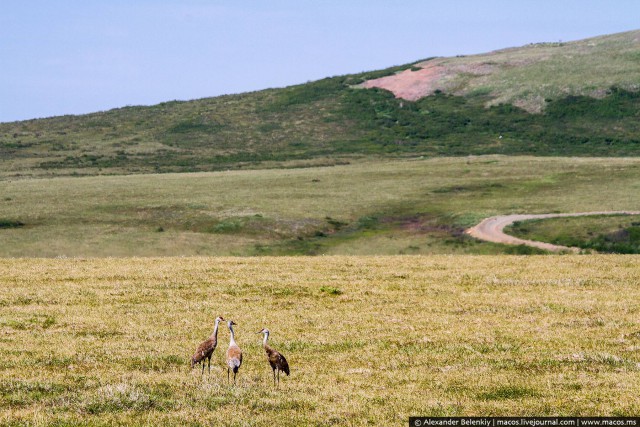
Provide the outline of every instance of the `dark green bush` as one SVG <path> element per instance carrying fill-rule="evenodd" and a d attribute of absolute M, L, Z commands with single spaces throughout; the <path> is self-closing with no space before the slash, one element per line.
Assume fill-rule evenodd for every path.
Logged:
<path fill-rule="evenodd" d="M 26 226 L 23 222 L 19 221 L 3 219 L 0 219 L 0 229 L 18 228 Z"/>

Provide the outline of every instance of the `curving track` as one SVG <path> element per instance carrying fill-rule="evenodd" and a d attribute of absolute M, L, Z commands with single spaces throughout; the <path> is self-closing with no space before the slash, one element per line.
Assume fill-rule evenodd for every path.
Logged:
<path fill-rule="evenodd" d="M 562 217 L 590 216 L 597 215 L 640 215 L 640 211 L 604 211 L 600 212 L 568 213 L 542 214 L 521 214 L 503 215 L 486 218 L 477 225 L 466 230 L 465 233 L 471 236 L 481 240 L 498 243 L 514 245 L 525 245 L 556 252 L 564 251 L 579 252 L 581 248 L 563 246 L 537 241 L 521 239 L 506 234 L 502 231 L 505 227 L 517 221 Z"/>

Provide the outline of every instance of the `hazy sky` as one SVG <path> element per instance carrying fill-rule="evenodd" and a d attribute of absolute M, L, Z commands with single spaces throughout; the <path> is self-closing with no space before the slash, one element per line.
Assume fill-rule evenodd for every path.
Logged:
<path fill-rule="evenodd" d="M 640 28 L 640 0 L 628 0 L 271 0 L 0 0 L 0 122 L 68 114 L 80 114 L 130 105 L 148 105 L 176 99 L 184 100 L 286 86 L 330 76 L 384 68 L 429 57 L 481 53 L 496 49 L 538 42 L 568 41 Z"/>

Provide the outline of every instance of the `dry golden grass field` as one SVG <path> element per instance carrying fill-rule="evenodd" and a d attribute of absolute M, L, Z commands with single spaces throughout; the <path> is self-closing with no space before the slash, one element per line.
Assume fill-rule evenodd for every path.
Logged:
<path fill-rule="evenodd" d="M 572 255 L 564 256 L 436 256 L 221 258 L 0 259 L 0 425 L 216 425 L 249 426 L 406 425 L 410 415 L 637 415 L 640 411 L 640 257 L 613 255 Z M 236 386 L 227 384 L 223 356 L 229 341 L 229 330 L 222 326 L 210 376 L 189 368 L 188 360 L 198 344 L 209 335 L 216 315 L 237 321 L 236 338 L 245 355 Z M 292 376 L 281 376 L 280 388 L 276 390 L 257 332 L 265 326 L 271 330 L 270 344 L 288 358 Z"/>

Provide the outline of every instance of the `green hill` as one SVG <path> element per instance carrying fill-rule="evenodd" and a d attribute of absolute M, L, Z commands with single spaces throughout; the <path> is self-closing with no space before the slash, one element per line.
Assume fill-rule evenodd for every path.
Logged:
<path fill-rule="evenodd" d="M 432 94 L 437 90 L 461 96 L 487 95 L 487 105 L 511 104 L 531 112 L 540 112 L 545 110 L 549 102 L 567 97 L 568 95 L 601 98 L 606 97 L 608 88 L 619 87 L 634 91 L 640 89 L 640 30 L 565 43 L 538 43 L 516 48 L 503 49 L 486 54 L 434 59 L 417 63 L 408 71 L 365 84 L 369 86 L 388 87 L 396 93 L 401 93 L 410 99 L 418 99 L 421 95 Z"/>
<path fill-rule="evenodd" d="M 640 30 L 569 43 L 537 44 L 474 56 L 453 58 L 436 58 L 379 71 L 334 77 L 291 87 L 182 102 L 175 101 L 147 107 L 128 107 L 80 116 L 67 116 L 0 124 L 0 177 L 117 174 L 161 172 L 213 171 L 249 167 L 293 167 L 342 163 L 363 156 L 401 157 L 406 156 L 457 156 L 473 154 L 488 154 L 564 156 L 636 156 L 640 154 Z M 432 95 L 413 101 L 396 98 L 391 92 L 381 89 L 361 89 L 362 82 L 403 72 L 412 73 L 433 65 L 446 68 L 450 71 Z M 470 73 L 464 64 L 472 69 L 479 64 L 486 66 L 481 73 Z"/>

